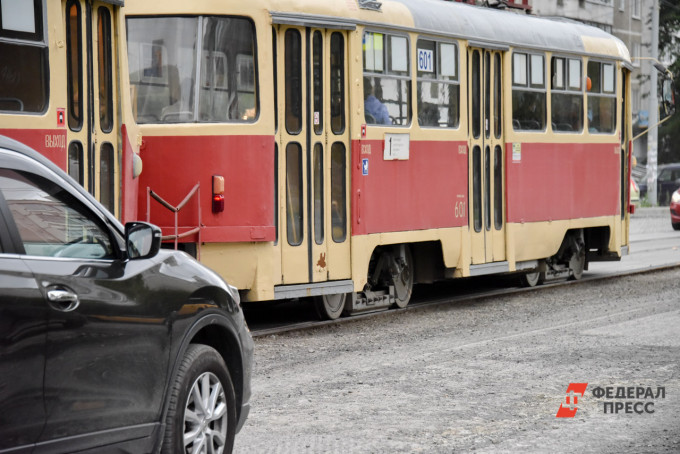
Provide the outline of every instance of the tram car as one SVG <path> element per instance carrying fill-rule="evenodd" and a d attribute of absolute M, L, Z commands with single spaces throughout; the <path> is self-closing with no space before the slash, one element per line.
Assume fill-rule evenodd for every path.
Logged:
<path fill-rule="evenodd" d="M 442 0 L 261 0 L 127 1 L 110 15 L 109 27 L 73 18 L 81 9 L 79 0 L 60 2 L 67 32 L 47 54 L 48 42 L 42 37 L 42 55 L 55 69 L 66 62 L 66 76 L 46 81 L 57 100 L 33 111 L 56 125 L 57 140 L 36 144 L 123 220 L 147 220 L 161 226 L 168 245 L 188 251 L 240 289 L 243 302 L 313 296 L 322 318 L 408 304 L 415 283 L 499 273 L 520 273 L 527 285 L 537 285 L 550 273 L 561 273 L 578 280 L 591 261 L 618 260 L 629 250 L 629 182 L 631 149 L 630 55 L 621 41 L 602 30 L 572 21 L 547 19 Z M 10 113 L 0 112 L 0 134 L 15 136 L 28 111 Z M 82 24 L 101 39 L 88 41 L 79 35 Z"/>

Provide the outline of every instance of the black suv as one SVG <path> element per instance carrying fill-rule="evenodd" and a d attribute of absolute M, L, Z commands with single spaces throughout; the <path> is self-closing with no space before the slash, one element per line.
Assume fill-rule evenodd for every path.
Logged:
<path fill-rule="evenodd" d="M 248 415 L 253 342 L 241 311 L 238 291 L 185 253 L 160 249 L 161 233 L 157 227 L 137 221 L 124 226 L 66 174 L 41 155 L 15 141 L 0 136 L 0 410 L 0 453 L 88 452 L 205 452 L 230 452 L 236 435 Z"/>

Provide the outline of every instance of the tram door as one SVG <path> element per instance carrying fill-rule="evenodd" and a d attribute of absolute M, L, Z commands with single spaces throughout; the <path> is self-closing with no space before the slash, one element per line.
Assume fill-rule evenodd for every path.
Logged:
<path fill-rule="evenodd" d="M 323 29 L 281 26 L 279 30 L 279 65 L 278 90 L 284 96 L 277 96 L 283 118 L 280 126 L 279 167 L 283 170 L 282 183 L 279 187 L 280 234 L 283 284 L 291 284 L 346 279 L 350 277 L 348 200 L 350 151 L 347 118 L 348 95 L 347 86 L 347 42 L 345 32 Z"/>
<path fill-rule="evenodd" d="M 630 185 L 629 177 L 630 173 L 629 164 L 632 166 L 629 154 L 633 152 L 628 145 L 630 140 L 629 131 L 628 96 L 629 73 L 626 69 L 621 69 L 621 112 L 620 116 L 621 120 L 620 131 L 621 145 L 620 156 L 621 160 L 620 167 L 621 171 L 620 180 L 621 187 L 620 191 L 621 197 L 621 232 L 622 236 L 621 245 L 627 245 L 629 237 L 628 222 L 627 222 Z"/>
<path fill-rule="evenodd" d="M 118 196 L 119 189 L 118 178 L 119 170 L 118 133 L 120 129 L 118 106 L 118 67 L 115 63 L 118 50 L 116 26 L 117 7 L 101 1 L 69 0 L 64 2 L 67 69 L 67 102 L 64 121 L 68 132 L 68 173 L 114 214 L 119 215 Z"/>
<path fill-rule="evenodd" d="M 502 91 L 503 84 L 502 55 L 501 51 L 475 48 L 471 48 L 468 55 L 469 61 L 468 69 L 470 117 L 469 146 L 469 211 L 472 264 L 479 264 L 506 260 L 505 245 L 505 172 Z"/>

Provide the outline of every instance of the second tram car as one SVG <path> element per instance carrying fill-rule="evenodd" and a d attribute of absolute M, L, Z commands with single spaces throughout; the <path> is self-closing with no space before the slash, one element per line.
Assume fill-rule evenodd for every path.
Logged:
<path fill-rule="evenodd" d="M 388 0 L 381 3 L 350 0 L 218 2 L 169 0 L 160 4 L 130 0 L 125 5 L 129 78 L 122 83 L 138 135 L 136 142 L 144 169 L 138 179 L 136 197 L 123 200 L 122 214 L 160 224 L 168 235 L 185 236 L 174 240 L 241 289 L 245 301 L 313 296 L 323 317 L 409 302 L 414 283 L 446 278 L 521 271 L 528 286 L 538 284 L 547 273 L 561 271 L 578 280 L 590 261 L 618 259 L 628 251 L 628 188 L 631 128 L 628 98 L 631 63 L 627 49 L 618 39 L 598 29 L 573 22 L 557 21 L 435 0 Z M 196 187 L 202 192 L 186 199 Z"/>

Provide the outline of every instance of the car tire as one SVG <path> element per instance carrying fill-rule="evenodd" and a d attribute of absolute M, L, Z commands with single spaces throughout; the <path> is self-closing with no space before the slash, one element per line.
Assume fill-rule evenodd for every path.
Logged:
<path fill-rule="evenodd" d="M 680 223 L 672 223 L 672 228 L 677 231 L 680 230 Z"/>
<path fill-rule="evenodd" d="M 189 452 L 205 452 L 200 448 L 201 442 L 208 445 L 207 452 L 223 453 L 227 454 L 232 452 L 236 430 L 236 412 L 234 388 L 227 368 L 223 359 L 216 350 L 208 346 L 199 344 L 190 344 L 179 367 L 170 392 L 165 435 L 162 452 L 166 454 L 177 454 Z M 186 446 L 184 441 L 185 435 L 195 434 L 193 438 Z M 196 408 L 197 397 L 209 404 Z M 215 448 L 211 452 L 210 444 Z"/>

